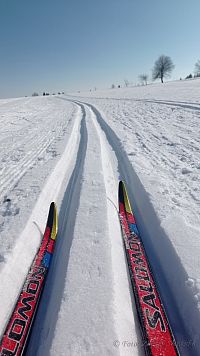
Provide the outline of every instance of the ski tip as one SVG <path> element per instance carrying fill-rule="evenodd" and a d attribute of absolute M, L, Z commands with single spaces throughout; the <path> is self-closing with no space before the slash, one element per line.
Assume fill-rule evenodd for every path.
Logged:
<path fill-rule="evenodd" d="M 122 187 L 123 183 L 123 181 L 121 179 L 119 182 L 119 189 Z"/>
<path fill-rule="evenodd" d="M 56 206 L 55 202 L 52 201 L 50 205 L 50 209 L 51 208 L 57 207 Z"/>
<path fill-rule="evenodd" d="M 126 187 L 125 182 L 121 180 L 120 182 L 119 180 L 119 202 L 124 202 L 126 212 L 130 213 L 131 214 L 132 214 L 132 210 L 128 196 L 127 190 Z"/>
<path fill-rule="evenodd" d="M 55 203 L 53 201 L 54 206 L 54 210 L 53 223 L 51 235 L 51 239 L 55 240 L 57 236 L 58 228 L 58 218 L 57 207 Z"/>
<path fill-rule="evenodd" d="M 119 194 L 125 195 L 124 194 L 124 193 L 126 190 L 125 182 L 121 180 L 119 182 Z"/>
<path fill-rule="evenodd" d="M 123 187 L 123 181 L 119 181 L 118 191 L 118 195 L 119 203 L 123 203 L 124 202 Z"/>
<path fill-rule="evenodd" d="M 50 228 L 51 232 L 51 239 L 55 240 L 57 235 L 58 227 L 58 221 L 57 208 L 55 202 L 51 202 L 49 210 L 48 218 L 47 222 L 47 226 Z"/>

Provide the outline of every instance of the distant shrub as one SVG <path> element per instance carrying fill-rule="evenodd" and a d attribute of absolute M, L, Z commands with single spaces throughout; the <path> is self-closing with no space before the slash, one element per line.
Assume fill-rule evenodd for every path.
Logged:
<path fill-rule="evenodd" d="M 35 91 L 32 95 L 33 97 L 38 96 L 40 95 L 36 92 Z"/>

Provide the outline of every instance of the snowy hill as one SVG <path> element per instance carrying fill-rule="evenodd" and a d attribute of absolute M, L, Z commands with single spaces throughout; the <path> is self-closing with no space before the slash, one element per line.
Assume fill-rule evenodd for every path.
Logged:
<path fill-rule="evenodd" d="M 0 333 L 2 334 L 22 284 L 39 245 L 50 201 L 56 200 L 59 212 L 59 230 L 55 253 L 27 353 L 32 355 L 144 355 L 138 322 L 129 284 L 117 210 L 117 188 L 119 179 L 124 179 L 127 183 L 131 201 L 150 262 L 175 336 L 182 355 L 198 355 L 200 316 L 200 239 L 200 175 L 200 96 L 200 79 L 172 82 L 139 87 L 56 96 L 0 100 L 0 176 L 1 180 L 0 229 L 1 233 L 0 254 Z"/>

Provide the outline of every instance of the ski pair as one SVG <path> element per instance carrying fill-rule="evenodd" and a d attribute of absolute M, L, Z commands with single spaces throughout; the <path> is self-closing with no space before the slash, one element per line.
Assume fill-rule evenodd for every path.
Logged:
<path fill-rule="evenodd" d="M 51 261 L 54 250 L 55 241 L 56 239 L 58 226 L 57 209 L 55 204 L 53 201 L 50 206 L 46 227 L 40 246 L 29 271 L 9 321 L 0 343 L 0 355 L 3 356 L 22 355 L 23 351 L 24 351 L 31 328 L 37 309 L 44 286 Z"/>
<path fill-rule="evenodd" d="M 127 262 L 137 311 L 143 338 L 143 344 L 146 355 L 150 356 L 175 356 L 179 355 L 173 335 L 163 306 L 145 250 L 137 227 L 135 217 L 132 211 L 124 181 L 120 181 L 118 194 L 119 204 L 119 213 L 125 250 L 127 258 Z"/>

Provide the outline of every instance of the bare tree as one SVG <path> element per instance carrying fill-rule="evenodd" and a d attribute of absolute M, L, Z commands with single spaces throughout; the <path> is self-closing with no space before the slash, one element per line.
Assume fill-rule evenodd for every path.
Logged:
<path fill-rule="evenodd" d="M 153 80 L 160 78 L 162 83 L 163 83 L 163 78 L 165 77 L 169 77 L 171 73 L 175 66 L 174 65 L 170 57 L 169 56 L 161 55 L 157 60 L 154 65 L 153 71 L 152 72 L 152 76 Z"/>
<path fill-rule="evenodd" d="M 129 83 L 128 79 L 124 79 L 124 81 L 125 87 L 129 87 L 130 83 Z"/>
<path fill-rule="evenodd" d="M 195 76 L 200 76 L 200 60 L 198 60 L 195 65 Z"/>
<path fill-rule="evenodd" d="M 143 85 L 146 84 L 147 86 L 148 76 L 147 74 L 140 74 L 142 75 L 138 75 L 140 76 L 138 77 L 140 81 Z"/>
<path fill-rule="evenodd" d="M 114 89 L 115 87 L 114 83 L 113 85 L 112 83 L 111 88 Z"/>
<path fill-rule="evenodd" d="M 32 95 L 33 97 L 38 96 L 40 95 L 36 92 L 35 91 Z"/>

